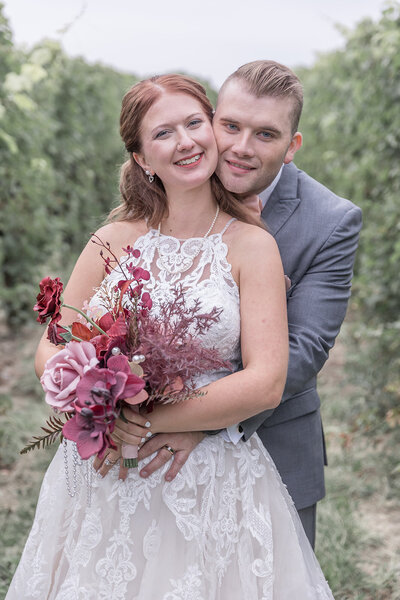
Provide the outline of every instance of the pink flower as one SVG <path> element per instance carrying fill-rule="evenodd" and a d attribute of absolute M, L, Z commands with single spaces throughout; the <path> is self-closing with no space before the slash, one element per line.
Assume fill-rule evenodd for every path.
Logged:
<path fill-rule="evenodd" d="M 76 442 L 78 451 L 82 459 L 86 459 L 98 452 L 101 456 L 108 447 L 114 446 L 111 437 L 115 422 L 120 412 L 120 400 L 128 397 L 137 396 L 139 403 L 147 398 L 147 394 L 143 390 L 145 383 L 142 379 L 131 372 L 127 357 L 123 355 L 109 357 L 106 368 L 100 368 L 96 366 L 86 372 L 77 386 L 76 390 L 77 398 L 74 404 L 76 414 L 63 426 L 63 434 L 66 438 Z"/>
<path fill-rule="evenodd" d="M 82 408 L 81 412 L 77 412 L 63 427 L 63 434 L 65 438 L 76 442 L 78 452 L 82 459 L 87 459 L 97 453 L 102 457 L 106 449 L 110 447 L 115 447 L 110 436 L 114 427 L 114 423 L 111 425 L 104 420 L 105 416 L 105 409 L 101 406 L 97 405 L 89 409 Z"/>
<path fill-rule="evenodd" d="M 74 409 L 73 403 L 76 397 L 76 389 L 79 382 L 85 373 L 96 365 L 98 361 L 95 348 L 91 343 L 86 341 L 80 342 L 71 341 L 61 350 L 47 361 L 44 372 L 41 378 L 41 384 L 46 394 L 45 399 L 47 403 L 59 411 L 68 412 Z"/>
<path fill-rule="evenodd" d="M 114 412 L 118 411 L 117 402 L 120 400 L 133 397 L 143 390 L 145 383 L 143 379 L 132 373 L 126 356 L 121 354 L 117 356 L 111 356 L 107 362 L 107 368 L 102 368 L 94 367 L 86 372 L 77 386 L 76 391 L 77 399 L 75 403 L 75 407 L 77 411 L 85 407 L 92 407 L 92 405 L 104 405 L 109 411 Z"/>

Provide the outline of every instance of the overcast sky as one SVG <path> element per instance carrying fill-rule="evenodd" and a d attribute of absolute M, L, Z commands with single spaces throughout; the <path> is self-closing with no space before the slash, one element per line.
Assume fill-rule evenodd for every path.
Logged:
<path fill-rule="evenodd" d="M 73 56 L 82 55 L 90 62 L 97 61 L 141 76 L 179 70 L 204 77 L 218 87 L 229 73 L 243 63 L 262 58 L 273 59 L 293 67 L 312 64 L 318 52 L 339 48 L 343 43 L 343 38 L 334 25 L 338 23 L 350 28 L 365 17 L 378 18 L 384 5 L 382 0 L 205 0 L 198 2 L 178 0 L 3 0 L 16 43 L 30 46 L 44 37 L 60 40 L 67 53 Z"/>

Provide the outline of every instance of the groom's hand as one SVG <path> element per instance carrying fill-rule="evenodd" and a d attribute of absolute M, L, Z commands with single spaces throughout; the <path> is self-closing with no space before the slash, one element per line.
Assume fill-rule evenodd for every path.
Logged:
<path fill-rule="evenodd" d="M 244 198 L 242 198 L 242 203 L 252 214 L 258 218 L 260 217 L 262 210 L 262 202 L 258 195 L 252 195 Z"/>
<path fill-rule="evenodd" d="M 141 446 L 138 456 L 140 461 L 156 452 L 157 454 L 140 472 L 140 476 L 146 478 L 163 466 L 167 462 L 172 459 L 172 463 L 165 476 L 166 481 L 172 481 L 176 476 L 186 461 L 192 451 L 202 440 L 206 435 L 201 432 L 186 432 L 184 433 L 163 433 L 155 435 L 148 441 Z"/>

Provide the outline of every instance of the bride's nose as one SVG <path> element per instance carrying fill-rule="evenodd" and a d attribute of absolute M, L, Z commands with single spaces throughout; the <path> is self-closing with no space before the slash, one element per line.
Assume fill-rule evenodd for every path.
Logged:
<path fill-rule="evenodd" d="M 183 151 L 191 149 L 194 145 L 194 141 L 193 140 L 190 136 L 187 131 L 184 130 L 178 133 L 178 137 L 177 150 L 179 151 Z"/>

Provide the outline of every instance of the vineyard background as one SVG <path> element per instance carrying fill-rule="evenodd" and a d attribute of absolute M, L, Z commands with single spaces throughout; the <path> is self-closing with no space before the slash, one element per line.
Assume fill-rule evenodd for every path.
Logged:
<path fill-rule="evenodd" d="M 301 122 L 305 146 L 296 157 L 296 164 L 339 194 L 353 201 L 363 208 L 364 221 L 348 318 L 338 344 L 323 373 L 320 386 L 330 459 L 327 499 L 321 503 L 317 553 L 338 600 L 400 599 L 400 484 L 400 279 L 398 275 L 400 258 L 400 6 L 397 2 L 387 6 L 378 22 L 363 20 L 353 31 L 342 31 L 347 43 L 343 49 L 319 56 L 311 68 L 296 69 L 305 86 L 305 107 Z M 58 43 L 48 40 L 28 51 L 17 48 L 0 3 L 0 300 L 1 304 L 0 343 L 2 366 L 0 370 L 0 525 L 3 551 L 0 561 L 0 593 L 6 591 L 32 520 L 40 480 L 51 455 L 48 451 L 20 458 L 18 452 L 46 414 L 39 386 L 33 374 L 32 357 L 39 332 L 31 310 L 38 282 L 44 274 L 58 274 L 65 280 L 89 233 L 97 228 L 118 198 L 118 168 L 125 158 L 117 129 L 121 97 L 137 78 L 82 59 L 68 57 Z M 213 102 L 217 93 L 204 81 Z"/>

